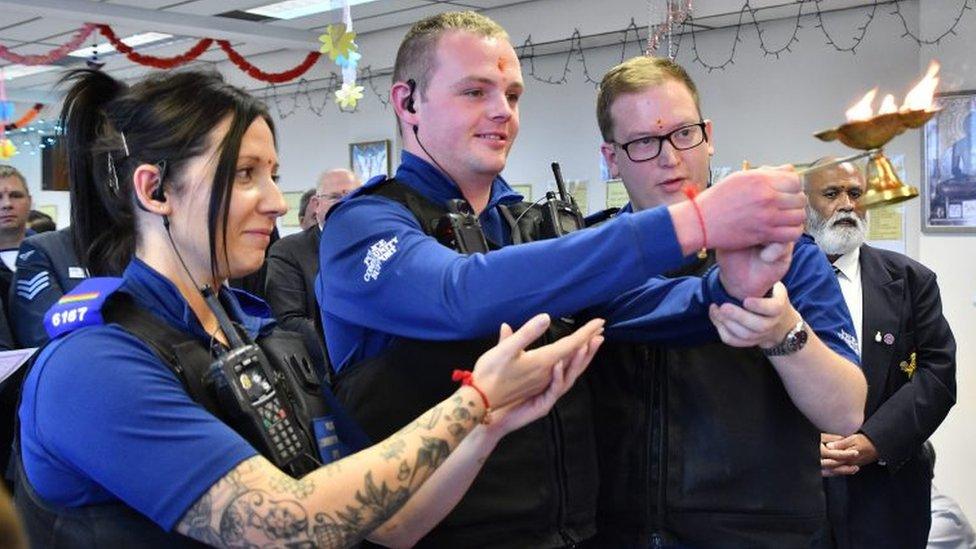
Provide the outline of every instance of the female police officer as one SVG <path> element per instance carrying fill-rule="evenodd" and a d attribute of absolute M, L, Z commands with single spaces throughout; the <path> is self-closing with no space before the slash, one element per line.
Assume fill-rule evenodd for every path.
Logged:
<path fill-rule="evenodd" d="M 286 208 L 275 182 L 277 165 L 273 124 L 263 104 L 213 74 L 190 72 L 155 76 L 128 87 L 97 71 L 76 71 L 62 111 L 72 186 L 72 223 L 80 252 L 93 274 L 125 272 L 108 287 L 93 286 L 60 302 L 74 311 L 51 309 L 48 328 L 58 336 L 42 351 L 26 379 L 19 413 L 22 480 L 18 501 L 34 543 L 45 546 L 210 544 L 223 546 L 288 545 L 349 546 L 401 511 L 404 517 L 424 516 L 427 505 L 435 515 L 444 513 L 443 502 L 456 500 L 465 484 L 434 477 L 420 498 L 406 502 L 446 459 L 454 463 L 447 470 L 469 474 L 501 435 L 543 415 L 586 365 L 601 342 L 599 320 L 551 345 L 527 352 L 523 348 L 544 331 L 549 319 L 540 315 L 514 334 L 503 326 L 501 343 L 480 358 L 466 384 L 388 440 L 294 479 L 192 397 L 191 384 L 161 358 L 167 351 L 137 338 L 99 309 L 109 295 L 121 295 L 138 311 L 149 311 L 162 332 L 177 331 L 217 355 L 231 356 L 240 339 L 259 338 L 271 328 L 262 303 L 224 288 L 223 281 L 259 269 L 275 220 Z M 237 363 L 245 396 L 269 389 L 267 372 L 246 361 Z M 486 434 L 467 438 L 483 446 L 447 456 L 475 428 Z M 220 290 L 210 304 L 200 292 L 201 283 Z M 480 426 L 491 405 L 499 409 L 490 425 Z M 410 531 L 409 526 L 388 526 L 380 531 Z M 222 317 L 225 309 L 242 333 Z"/>

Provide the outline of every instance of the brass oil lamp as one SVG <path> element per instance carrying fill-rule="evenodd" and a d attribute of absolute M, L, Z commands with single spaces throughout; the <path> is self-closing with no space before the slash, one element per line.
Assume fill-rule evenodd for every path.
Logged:
<path fill-rule="evenodd" d="M 835 128 L 818 133 L 814 136 L 824 141 L 838 140 L 845 145 L 863 152 L 797 171 L 802 174 L 865 157 L 869 157 L 866 169 L 867 190 L 858 203 L 866 209 L 894 204 L 917 197 L 919 193 L 916 187 L 907 185 L 899 178 L 890 160 L 884 154 L 883 147 L 892 139 L 909 129 L 916 129 L 922 126 L 939 111 L 931 103 L 939 80 L 937 76 L 939 65 L 933 61 L 930 65 L 926 75 L 907 95 L 901 108 L 896 107 L 893 96 L 889 94 L 884 99 L 876 115 L 873 111 L 872 105 L 877 89 L 871 90 L 846 113 L 848 122 Z"/>

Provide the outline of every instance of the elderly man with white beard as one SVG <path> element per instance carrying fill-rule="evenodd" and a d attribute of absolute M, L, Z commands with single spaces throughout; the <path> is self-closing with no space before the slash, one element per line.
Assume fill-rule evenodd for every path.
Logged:
<path fill-rule="evenodd" d="M 925 547 L 930 524 L 930 494 L 932 463 L 922 447 L 955 403 L 955 340 L 943 314 L 935 272 L 901 254 L 864 245 L 867 228 L 864 211 L 857 204 L 866 187 L 862 173 L 850 162 L 814 171 L 807 176 L 808 214 L 807 231 L 832 261 L 860 343 L 861 365 L 869 385 L 863 425 L 856 434 L 844 437 L 828 433 L 822 434 L 821 465 L 825 481 L 829 526 L 823 533 L 822 547 Z M 831 162 L 830 157 L 817 163 Z"/>

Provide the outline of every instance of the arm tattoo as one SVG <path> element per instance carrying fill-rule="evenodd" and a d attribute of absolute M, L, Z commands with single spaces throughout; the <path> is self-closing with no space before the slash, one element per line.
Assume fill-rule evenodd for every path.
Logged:
<path fill-rule="evenodd" d="M 384 462 L 399 460 L 395 481 L 375 480 L 381 476 L 375 469 L 364 472 L 362 487 L 356 490 L 352 501 L 336 506 L 332 511 L 318 511 L 310 506 L 309 500 L 316 490 L 315 478 L 340 476 L 340 462 L 330 464 L 318 472 L 298 480 L 278 474 L 266 482 L 261 482 L 263 459 L 257 456 L 241 463 L 198 500 L 186 513 L 178 526 L 180 532 L 211 545 L 234 547 L 283 546 L 347 547 L 353 545 L 396 513 L 429 475 L 447 459 L 452 447 L 446 438 L 428 435 L 443 419 L 455 444 L 480 420 L 473 411 L 475 404 L 457 397 L 450 402 L 450 414 L 441 405 L 429 411 L 386 441 L 377 450 Z M 415 431 L 420 436 L 420 444 L 413 459 L 401 459 L 409 446 L 417 444 L 408 440 Z"/>

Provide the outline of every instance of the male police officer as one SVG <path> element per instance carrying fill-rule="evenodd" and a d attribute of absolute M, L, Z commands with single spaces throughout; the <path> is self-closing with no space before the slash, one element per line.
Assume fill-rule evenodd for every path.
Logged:
<path fill-rule="evenodd" d="M 592 371 L 600 464 L 599 545 L 610 547 L 648 547 L 655 538 L 695 547 L 726 546 L 808 547 L 824 516 L 818 469 L 819 427 L 851 433 L 860 425 L 866 388 L 864 378 L 857 366 L 857 350 L 844 342 L 854 331 L 829 264 L 810 238 L 804 236 L 794 247 L 791 266 L 783 281 L 796 308 L 787 303 L 770 338 L 754 340 L 744 327 L 718 321 L 718 328 L 759 347 L 736 349 L 719 342 L 684 348 L 654 347 L 617 341 L 603 351 L 601 364 Z M 597 101 L 597 116 L 604 141 L 601 150 L 614 176 L 620 176 L 631 200 L 618 216 L 688 200 L 683 191 L 687 186 L 702 192 L 709 179 L 709 157 L 713 153 L 712 122 L 701 115 L 696 87 L 682 67 L 666 59 L 641 56 L 614 67 L 602 79 Z M 703 274 L 715 261 L 710 257 L 683 269 L 684 274 Z M 768 304 L 754 306 L 748 299 L 744 306 L 769 315 Z M 785 289 L 778 283 L 773 298 L 786 301 Z"/>
<path fill-rule="evenodd" d="M 333 209 L 323 229 L 317 290 L 330 357 L 338 372 L 337 392 L 372 438 L 394 429 L 400 418 L 451 387 L 451 369 L 482 347 L 500 322 L 518 322 L 541 310 L 562 318 L 590 307 L 591 314 L 606 316 L 610 325 L 655 326 L 657 338 L 676 338 L 707 333 L 706 304 L 725 299 L 718 271 L 703 279 L 658 280 L 651 277 L 680 266 L 684 256 L 708 243 L 718 248 L 741 249 L 767 242 L 792 242 L 798 235 L 796 176 L 786 171 L 765 170 L 732 175 L 727 185 L 701 194 L 696 205 L 685 203 L 643 212 L 561 238 L 515 246 L 510 244 L 540 239 L 540 226 L 528 224 L 519 196 L 499 176 L 519 128 L 518 103 L 523 87 L 519 62 L 504 30 L 483 16 L 469 12 L 442 14 L 419 22 L 409 31 L 397 54 L 391 96 L 404 139 L 403 161 L 393 181 L 373 181 Z M 457 509 L 421 543 L 430 546 L 556 547 L 575 543 L 594 534 L 595 460 L 588 389 L 577 385 L 549 415 L 504 440 Z M 726 289 L 741 297 L 769 287 L 784 272 L 788 258 L 766 265 L 755 250 L 747 250 L 722 277 Z M 493 252 L 465 255 L 442 245 L 434 235 L 446 226 L 448 241 L 470 238 L 475 215 Z M 455 480 L 460 487 L 472 481 L 477 469 L 459 472 Z"/>

